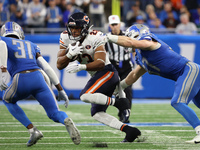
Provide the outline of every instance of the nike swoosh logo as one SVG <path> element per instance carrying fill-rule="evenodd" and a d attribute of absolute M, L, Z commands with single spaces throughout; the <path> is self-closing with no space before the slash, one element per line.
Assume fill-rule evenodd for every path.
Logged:
<path fill-rule="evenodd" d="M 194 141 L 195 145 L 196 144 L 200 143 L 200 141 Z"/>

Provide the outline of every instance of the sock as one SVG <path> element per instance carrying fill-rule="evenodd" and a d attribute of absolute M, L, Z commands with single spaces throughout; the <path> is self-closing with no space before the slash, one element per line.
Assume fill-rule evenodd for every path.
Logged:
<path fill-rule="evenodd" d="M 200 125 L 196 127 L 195 128 L 196 134 L 198 134 L 199 136 L 200 132 Z"/>
<path fill-rule="evenodd" d="M 122 122 L 121 122 L 116 118 L 104 112 L 100 112 L 96 113 L 93 117 L 94 119 L 104 124 L 116 129 L 120 130 L 123 124 Z"/>
<path fill-rule="evenodd" d="M 129 131 L 131 127 L 126 124 L 123 124 L 120 129 L 120 130 L 124 132 L 128 132 L 128 129 Z"/>
<path fill-rule="evenodd" d="M 130 107 L 129 100 L 126 98 L 118 98 L 120 99 L 115 99 L 115 101 L 114 106 L 120 110 L 123 110 L 131 108 Z"/>
<path fill-rule="evenodd" d="M 28 129 L 28 131 L 30 134 L 34 132 L 34 129 L 32 128 L 30 129 Z"/>
<path fill-rule="evenodd" d="M 80 98 L 81 100 L 87 103 L 90 103 L 104 105 L 114 105 L 115 103 L 115 99 L 107 96 L 103 94 L 99 93 L 92 93 L 94 94 L 90 93 L 87 93 L 83 94 Z"/>

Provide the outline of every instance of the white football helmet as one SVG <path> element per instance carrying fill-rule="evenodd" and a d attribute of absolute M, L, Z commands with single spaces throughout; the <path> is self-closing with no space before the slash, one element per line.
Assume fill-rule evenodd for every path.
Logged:
<path fill-rule="evenodd" d="M 14 22 L 6 22 L 1 28 L 1 36 L 6 37 L 10 35 L 16 36 L 18 39 L 24 40 L 24 33 L 21 27 L 21 26 Z"/>
<path fill-rule="evenodd" d="M 125 35 L 134 39 L 138 40 L 142 37 L 147 36 L 145 35 L 150 35 L 150 31 L 148 27 L 142 24 L 136 24 L 131 26 L 126 30 Z"/>
<path fill-rule="evenodd" d="M 131 26 L 126 30 L 125 35 L 126 36 L 130 37 L 131 38 L 136 40 L 140 40 L 142 36 L 143 37 L 147 35 L 150 35 L 150 31 L 148 27 L 142 24 L 135 24 Z M 124 49 L 128 52 L 132 52 L 132 48 L 126 48 Z"/>

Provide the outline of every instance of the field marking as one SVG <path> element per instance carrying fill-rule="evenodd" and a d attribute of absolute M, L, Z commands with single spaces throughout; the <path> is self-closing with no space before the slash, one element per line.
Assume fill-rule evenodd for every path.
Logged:
<path fill-rule="evenodd" d="M 132 104 L 170 104 L 170 99 L 132 99 Z M 39 105 L 39 102 L 36 100 L 21 100 L 17 102 L 19 103 L 17 104 L 22 105 Z M 69 105 L 91 105 L 88 103 L 82 102 L 81 100 L 77 99 L 75 100 L 71 100 L 69 101 Z M 60 105 L 64 105 L 64 101 L 58 101 L 56 102 Z M 0 99 L 0 105 L 4 105 L 2 101 Z"/>
<path fill-rule="evenodd" d="M 190 127 L 192 126 L 188 123 L 182 122 L 162 122 L 164 123 L 156 122 L 143 122 L 139 123 L 126 123 L 129 125 L 139 127 L 151 127 L 155 126 L 170 127 Z M 37 126 L 63 126 L 63 124 L 56 123 L 52 122 L 34 122 L 32 123 L 36 125 Z M 11 122 L 3 123 L 5 122 L 0 122 L 0 127 L 17 127 L 22 125 L 18 122 Z M 107 126 L 101 123 L 76 123 L 76 126 Z M 79 115 L 78 113 L 77 115 Z"/>

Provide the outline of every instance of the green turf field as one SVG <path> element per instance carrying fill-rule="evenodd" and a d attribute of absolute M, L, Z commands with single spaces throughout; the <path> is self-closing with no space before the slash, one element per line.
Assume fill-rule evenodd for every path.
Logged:
<path fill-rule="evenodd" d="M 120 143 L 120 141 L 124 139 L 125 133 L 103 125 L 97 122 L 92 118 L 90 116 L 90 105 L 72 104 L 66 109 L 63 105 L 60 105 L 60 109 L 67 112 L 67 113 L 74 121 L 81 134 L 81 145 L 74 145 L 63 125 L 54 122 L 48 119 L 42 107 L 37 104 L 32 105 L 20 105 L 37 128 L 43 132 L 44 138 L 31 147 L 26 147 L 26 143 L 29 139 L 29 135 L 25 127 L 24 127 L 12 117 L 4 105 L 0 105 L 0 150 L 22 150 L 26 149 L 37 150 L 82 150 L 95 149 L 97 150 L 102 149 L 104 150 L 119 149 L 123 150 L 128 149 L 151 150 L 167 149 L 172 150 L 196 150 L 200 149 L 200 144 L 185 144 L 184 141 L 192 139 L 195 135 L 195 133 L 192 127 L 188 126 L 185 120 L 168 104 L 133 104 L 130 120 L 132 125 L 138 125 L 138 127 L 142 132 L 143 136 L 147 137 L 146 142 Z M 112 115 L 117 116 L 117 109 L 111 106 L 107 112 Z M 96 143 L 107 143 L 107 147 L 94 147 Z M 193 108 L 198 115 L 200 111 L 192 104 L 188 105 Z M 164 123 L 159 126 L 147 126 L 147 123 L 151 123 L 155 125 L 157 123 Z M 181 122 L 186 126 L 179 126 Z M 168 125 L 168 123 L 172 123 L 172 125 Z"/>

